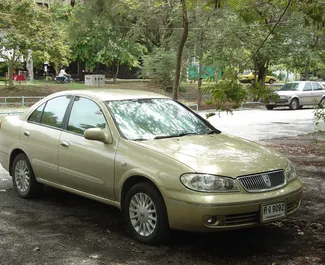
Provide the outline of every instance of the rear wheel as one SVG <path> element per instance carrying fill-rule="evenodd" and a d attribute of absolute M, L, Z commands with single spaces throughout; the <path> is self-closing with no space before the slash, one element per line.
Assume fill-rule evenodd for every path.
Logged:
<path fill-rule="evenodd" d="M 322 98 L 319 104 L 320 109 L 321 108 L 325 108 L 325 98 Z"/>
<path fill-rule="evenodd" d="M 271 78 L 269 81 L 269 84 L 273 84 L 274 82 L 273 78 L 272 80 Z"/>
<path fill-rule="evenodd" d="M 292 99 L 289 105 L 289 107 L 291 110 L 295 110 L 299 109 L 299 100 L 297 98 L 293 98 L 295 99 Z"/>
<path fill-rule="evenodd" d="M 162 243 L 169 239 L 170 233 L 166 208 L 162 197 L 153 185 L 147 182 L 142 182 L 133 186 L 126 195 L 124 210 L 126 220 L 130 231 L 134 239 L 146 244 L 154 244 L 154 245 Z"/>
<path fill-rule="evenodd" d="M 15 158 L 12 165 L 12 173 L 13 185 L 15 190 L 21 198 L 29 198 L 34 197 L 40 194 L 43 188 L 43 184 L 37 182 L 33 171 L 30 163 L 26 155 L 24 154 L 18 154 Z"/>
<path fill-rule="evenodd" d="M 266 109 L 269 110 L 273 110 L 275 106 L 271 105 L 266 105 Z"/>

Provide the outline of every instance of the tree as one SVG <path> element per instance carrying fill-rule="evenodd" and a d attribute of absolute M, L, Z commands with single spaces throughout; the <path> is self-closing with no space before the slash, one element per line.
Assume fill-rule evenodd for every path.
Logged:
<path fill-rule="evenodd" d="M 102 63 L 107 66 L 115 65 L 117 70 L 114 77 L 114 81 L 118 75 L 119 65 L 125 64 L 131 67 L 139 66 L 139 59 L 145 51 L 145 47 L 136 41 L 136 39 L 130 30 L 130 22 L 126 14 L 127 6 L 119 1 L 109 1 L 98 0 L 88 2 L 76 9 L 72 17 L 69 29 L 70 41 L 72 49 L 72 54 L 74 59 L 84 61 L 86 66 L 87 70 L 93 70 L 97 63 Z"/>
<path fill-rule="evenodd" d="M 2 0 L 0 3 L 0 12 L 5 12 L 6 16 L 1 16 L 0 21 L 0 25 L 4 32 L 0 40 L 0 47 L 3 47 L 0 52 L 0 56 L 4 59 L 8 69 L 9 85 L 11 88 L 14 84 L 12 78 L 15 67 L 19 66 L 23 58 L 27 58 L 28 50 L 32 50 L 39 58 L 45 59 L 50 59 L 52 54 L 56 54 L 60 52 L 63 44 L 58 33 L 58 29 L 55 25 L 55 20 L 47 8 L 37 6 L 33 1 L 23 0 L 16 1 L 12 0 Z"/>

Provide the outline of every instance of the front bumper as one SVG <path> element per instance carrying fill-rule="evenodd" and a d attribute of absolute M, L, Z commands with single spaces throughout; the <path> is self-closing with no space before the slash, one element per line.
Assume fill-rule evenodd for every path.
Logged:
<path fill-rule="evenodd" d="M 270 102 L 266 103 L 266 105 L 273 106 L 289 106 L 289 99 L 279 99 L 276 103 L 274 102 Z"/>
<path fill-rule="evenodd" d="M 240 83 L 251 83 L 253 79 L 240 79 L 240 81 L 239 79 Z"/>
<path fill-rule="evenodd" d="M 169 220 L 169 224 L 171 229 L 199 232 L 205 232 L 223 230 L 229 230 L 247 227 L 257 226 L 261 224 L 261 209 L 262 205 L 280 202 L 285 202 L 287 207 L 286 214 L 288 216 L 292 214 L 299 208 L 302 194 L 302 182 L 297 178 L 281 189 L 266 192 L 256 193 L 250 193 L 244 192 L 228 194 L 203 194 L 184 190 L 184 192 L 169 191 L 165 191 L 168 197 L 165 201 Z M 210 217 L 214 217 L 217 221 L 210 226 L 207 221 Z"/>

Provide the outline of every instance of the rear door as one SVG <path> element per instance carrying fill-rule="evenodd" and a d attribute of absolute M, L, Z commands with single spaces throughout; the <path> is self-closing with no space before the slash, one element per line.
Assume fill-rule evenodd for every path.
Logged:
<path fill-rule="evenodd" d="M 65 113 L 72 97 L 68 96 L 61 96 L 49 100 L 38 107 L 22 125 L 20 132 L 20 142 L 28 156 L 32 165 L 37 178 L 40 178 L 52 182 L 58 182 L 58 149 L 60 136 L 62 132 L 62 127 Z"/>
<path fill-rule="evenodd" d="M 313 99 L 313 104 L 318 104 L 321 100 L 325 93 L 324 93 L 325 91 L 320 83 L 316 82 L 314 83 L 312 83 L 313 89 L 312 93 Z"/>

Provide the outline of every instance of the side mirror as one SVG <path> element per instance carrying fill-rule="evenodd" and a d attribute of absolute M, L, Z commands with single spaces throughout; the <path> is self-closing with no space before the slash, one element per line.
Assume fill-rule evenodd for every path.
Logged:
<path fill-rule="evenodd" d="M 111 135 L 109 131 L 105 132 L 102 129 L 98 128 L 91 128 L 86 130 L 85 130 L 84 134 L 84 138 L 88 140 L 91 140 L 98 141 L 102 142 L 106 144 L 110 144 L 112 143 L 112 139 Z"/>

